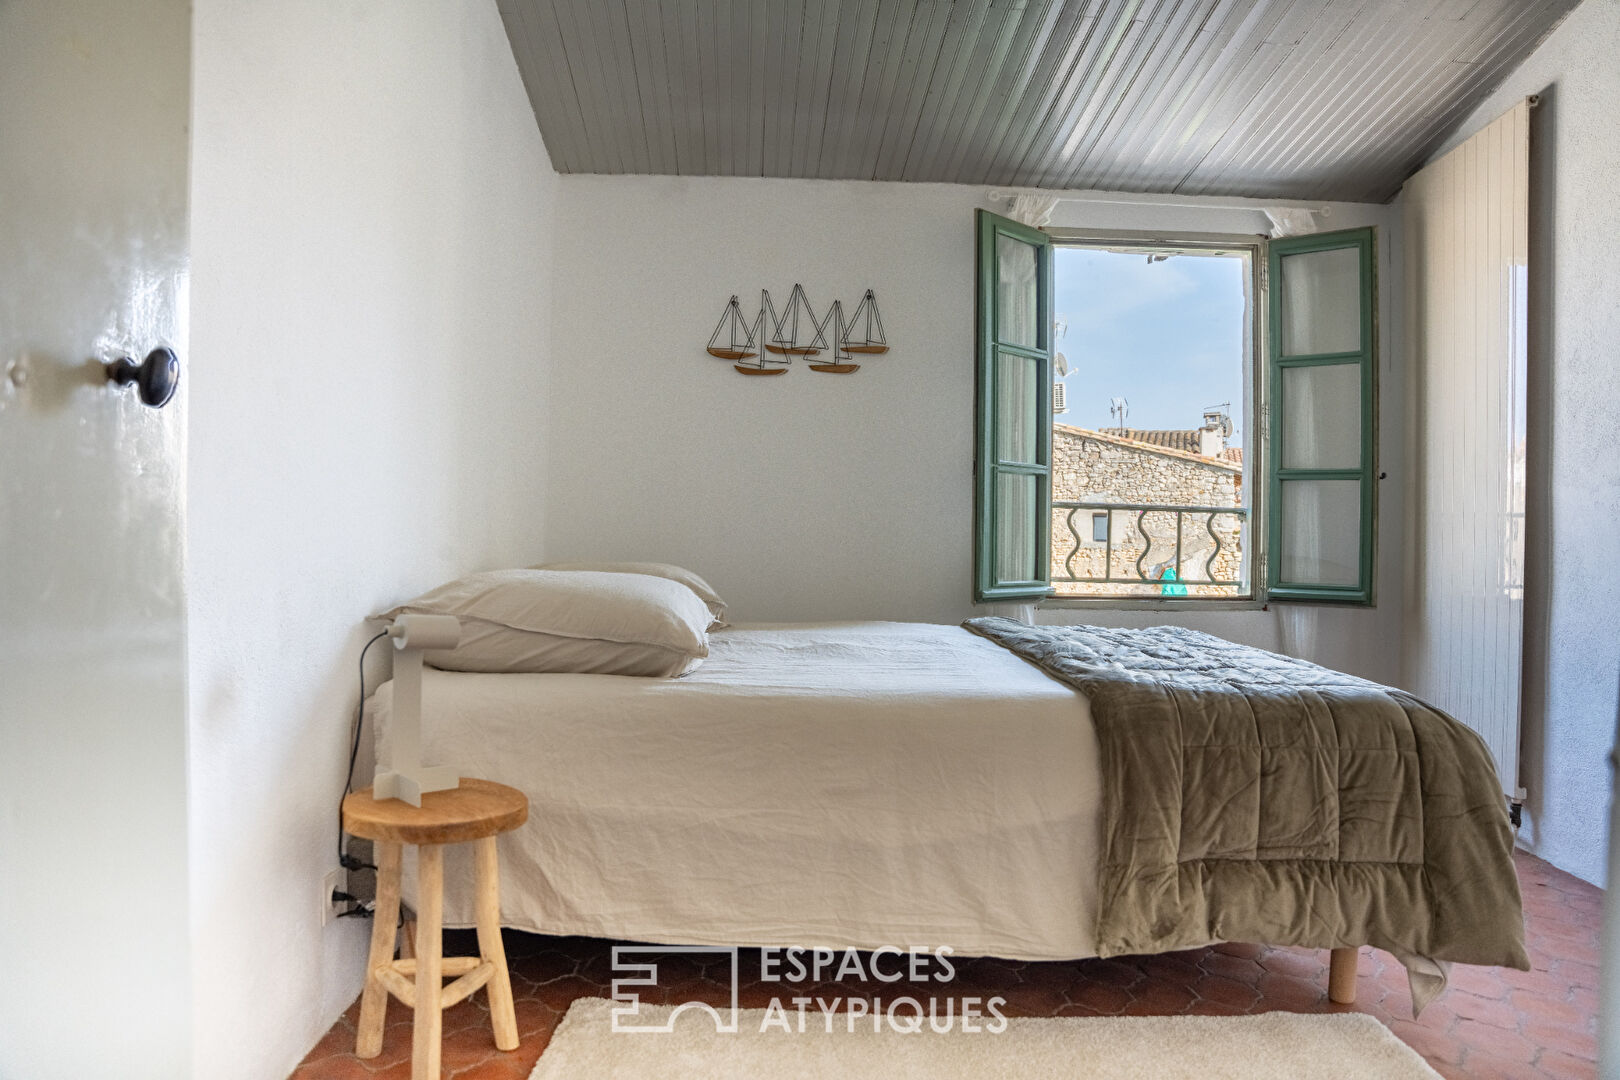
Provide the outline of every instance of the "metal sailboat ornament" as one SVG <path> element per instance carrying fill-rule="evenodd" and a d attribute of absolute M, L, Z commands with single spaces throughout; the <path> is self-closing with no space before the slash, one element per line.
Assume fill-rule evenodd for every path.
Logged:
<path fill-rule="evenodd" d="M 742 315 L 738 296 L 733 294 L 708 342 L 707 351 L 717 358 L 734 361 L 755 357 L 758 351 L 755 327 L 749 325 Z"/>
<path fill-rule="evenodd" d="M 772 348 L 765 338 L 767 329 L 771 327 L 774 310 L 768 291 L 762 289 L 760 310 L 752 326 L 748 328 L 747 337 L 751 351 L 740 357 L 724 357 L 734 360 L 733 367 L 737 372 L 747 375 L 779 375 L 786 372 L 786 367 L 791 361 L 791 356 Z M 734 309 L 736 319 L 741 317 L 735 296 L 728 307 L 728 313 Z M 722 325 L 727 320 L 723 316 Z"/>
<path fill-rule="evenodd" d="M 765 346 L 768 351 L 779 355 L 802 356 L 814 356 L 827 347 L 822 325 L 817 323 L 814 312 L 802 285 L 795 284 L 788 304 L 779 319 L 766 298 L 773 329 L 772 336 Z M 811 335 L 805 340 L 804 334 Z"/>
<path fill-rule="evenodd" d="M 818 336 L 824 336 L 824 331 L 830 326 L 832 330 L 832 340 L 835 344 L 834 353 L 830 359 L 808 364 L 812 371 L 827 373 L 851 373 L 859 369 L 859 364 L 854 363 L 844 342 L 843 310 L 841 301 L 835 299 L 822 323 L 817 328 Z"/>
<path fill-rule="evenodd" d="M 881 354 L 889 351 L 873 289 L 867 289 L 846 330 L 840 336 L 840 345 L 845 352 L 859 354 Z M 858 331 L 862 332 L 860 337 L 851 336 Z"/>

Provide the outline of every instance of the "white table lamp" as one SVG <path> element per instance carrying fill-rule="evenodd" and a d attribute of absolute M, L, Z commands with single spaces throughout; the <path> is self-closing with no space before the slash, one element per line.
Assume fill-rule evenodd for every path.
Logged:
<path fill-rule="evenodd" d="M 455 616 L 407 614 L 397 617 L 387 630 L 396 651 L 393 669 L 392 707 L 385 749 L 388 761 L 377 765 L 374 782 L 375 799 L 396 798 L 419 808 L 424 793 L 457 788 L 461 777 L 452 766 L 423 766 L 420 759 L 422 651 L 453 648 L 459 643 L 460 625 Z"/>

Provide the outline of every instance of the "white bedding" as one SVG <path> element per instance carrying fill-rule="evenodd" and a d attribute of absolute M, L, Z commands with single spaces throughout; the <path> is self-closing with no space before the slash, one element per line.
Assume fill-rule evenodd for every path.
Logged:
<path fill-rule="evenodd" d="M 711 634 L 711 656 L 694 674 L 675 680 L 593 675 L 424 672 L 424 761 L 516 786 L 532 800 L 529 824 L 500 838 L 503 923 L 528 930 L 674 944 L 951 947 L 959 954 L 1044 959 L 1092 956 L 1100 827 L 1098 752 L 1086 699 L 995 645 L 958 627 L 896 622 L 737 627 Z M 472 926 L 470 848 L 447 852 L 446 925 Z M 369 704 L 384 733 L 391 685 L 382 686 Z"/>

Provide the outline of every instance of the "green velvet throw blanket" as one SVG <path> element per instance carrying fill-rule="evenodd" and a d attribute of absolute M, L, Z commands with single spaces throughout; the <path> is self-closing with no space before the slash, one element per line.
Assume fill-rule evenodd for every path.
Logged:
<path fill-rule="evenodd" d="M 1528 969 L 1508 810 L 1489 750 L 1475 732 L 1408 693 L 1294 659 L 1178 627 L 1119 629 L 1085 626 L 1032 626 L 1004 618 L 979 618 L 963 624 L 1086 694 L 1100 746 L 1104 824 L 1097 940 L 1100 955 L 1166 952 L 1223 940 L 1322 948 L 1371 945 L 1393 953 L 1409 969 L 1415 1012 L 1444 987 L 1448 961 Z"/>

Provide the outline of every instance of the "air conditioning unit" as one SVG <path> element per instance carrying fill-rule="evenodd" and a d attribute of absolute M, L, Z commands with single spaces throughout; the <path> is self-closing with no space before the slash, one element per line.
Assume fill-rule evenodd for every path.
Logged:
<path fill-rule="evenodd" d="M 1060 381 L 1055 381 L 1053 391 L 1053 410 L 1054 414 L 1061 414 L 1066 412 L 1066 387 L 1064 383 Z"/>

